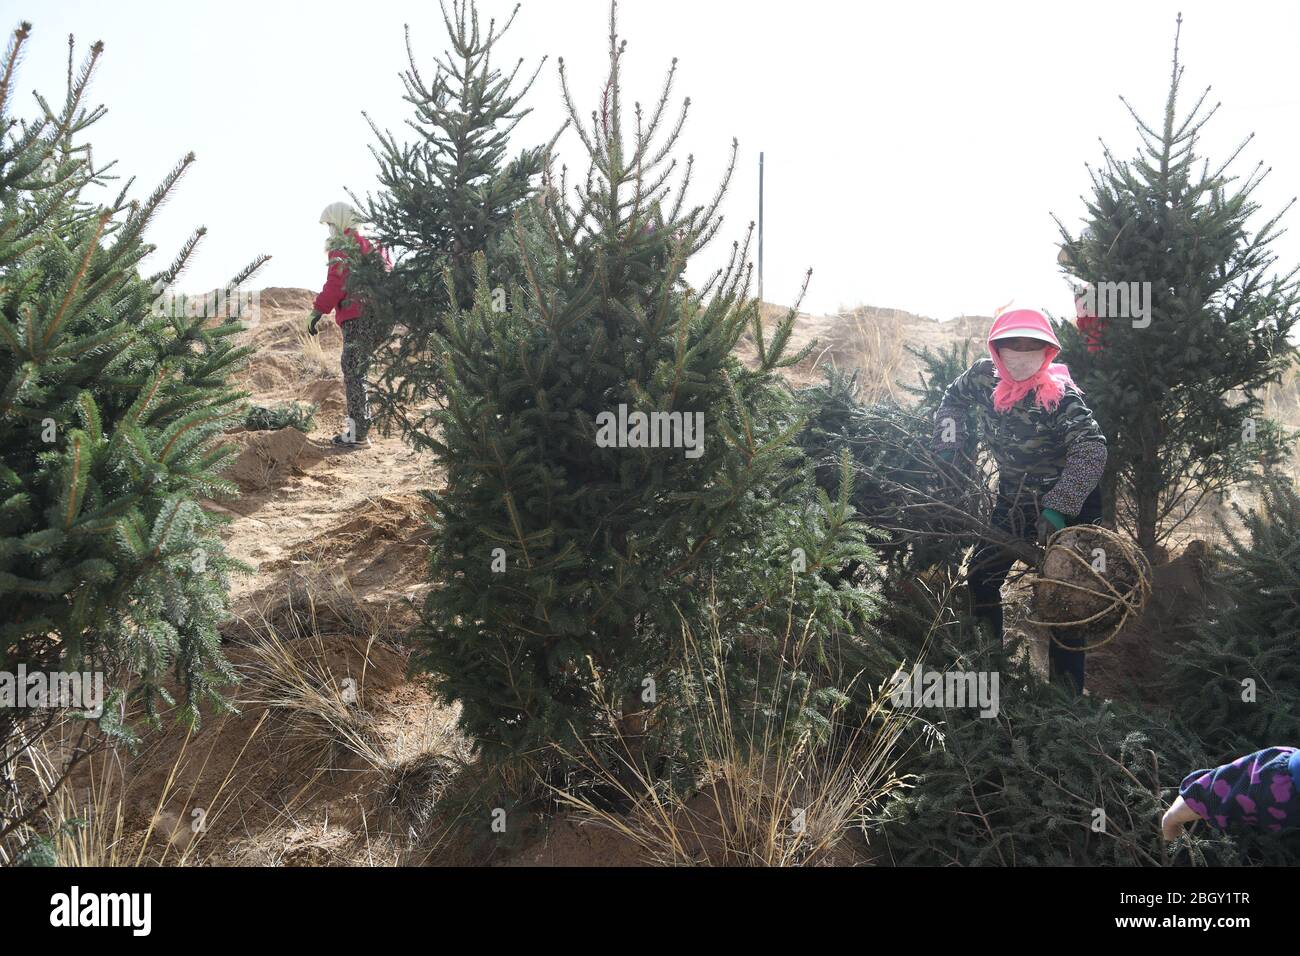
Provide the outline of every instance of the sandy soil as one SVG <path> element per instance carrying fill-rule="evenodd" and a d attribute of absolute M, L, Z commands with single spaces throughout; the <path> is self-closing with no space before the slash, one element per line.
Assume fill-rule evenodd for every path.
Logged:
<path fill-rule="evenodd" d="M 224 536 L 231 554 L 255 568 L 255 574 L 236 583 L 232 596 L 235 613 L 242 613 L 295 570 L 318 564 L 345 576 L 360 598 L 373 603 L 405 599 L 419 593 L 422 559 L 419 546 L 426 534 L 420 490 L 433 487 L 438 479 L 429 462 L 395 439 L 374 434 L 369 449 L 339 450 L 328 441 L 341 427 L 344 415 L 343 390 L 339 362 L 342 338 L 333 322 L 322 322 L 320 335 L 314 340 L 304 336 L 311 295 L 304 290 L 270 290 L 263 293 L 261 319 L 246 335 L 257 350 L 241 381 L 256 404 L 271 406 L 292 401 L 317 405 L 314 428 L 307 436 L 292 428 L 273 433 L 235 433 L 230 438 L 241 450 L 229 473 L 241 486 L 241 498 L 215 507 L 233 519 Z"/>
<path fill-rule="evenodd" d="M 454 713 L 435 703 L 421 683 L 407 679 L 407 654 L 398 642 L 424 590 L 428 531 L 423 490 L 436 484 L 437 474 L 398 440 L 375 435 L 370 449 L 338 450 L 328 440 L 342 425 L 341 333 L 329 322 L 314 341 L 304 335 L 312 295 L 304 290 L 269 289 L 262 293 L 262 312 L 244 336 L 257 349 L 239 381 L 257 405 L 308 402 L 318 406 L 312 431 L 231 432 L 238 454 L 226 472 L 241 488 L 241 497 L 206 506 L 231 519 L 222 531 L 229 553 L 253 569 L 232 581 L 232 620 L 224 630 L 227 656 L 247 680 L 234 694 L 240 714 L 208 714 L 197 732 L 189 736 L 171 724 L 146 736 L 140 753 L 115 766 L 78 776 L 76 800 L 91 803 L 104 791 L 124 790 L 119 852 L 161 862 L 318 865 L 397 862 L 406 848 L 392 839 L 382 803 L 387 788 L 407 768 L 432 754 L 447 755 L 465 750 L 454 731 Z M 376 752 L 372 762 L 346 749 L 322 755 L 313 745 L 328 735 L 318 719 L 262 704 L 269 692 L 254 679 L 268 670 L 252 645 L 273 627 L 295 650 L 297 667 L 335 689 L 351 687 L 356 699 L 345 709 Z"/>

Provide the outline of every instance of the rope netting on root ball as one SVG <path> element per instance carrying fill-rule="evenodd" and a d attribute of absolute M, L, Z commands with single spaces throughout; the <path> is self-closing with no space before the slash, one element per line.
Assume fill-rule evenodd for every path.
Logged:
<path fill-rule="evenodd" d="M 1152 571 L 1149 562 L 1133 541 L 1099 525 L 1078 525 L 1057 531 L 1048 540 L 1033 588 L 1030 623 L 1049 628 L 1053 640 L 1062 648 L 1090 650 L 1098 648 L 1112 641 L 1132 619 L 1140 616 L 1151 594 Z M 1075 631 L 1087 641 L 1082 648 L 1065 644 L 1058 635 L 1063 630 Z"/>

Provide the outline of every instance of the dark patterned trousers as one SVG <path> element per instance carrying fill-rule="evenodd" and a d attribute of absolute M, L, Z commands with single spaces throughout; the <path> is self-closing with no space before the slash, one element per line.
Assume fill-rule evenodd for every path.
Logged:
<path fill-rule="evenodd" d="M 1003 613 L 1001 589 L 1016 558 L 996 545 L 986 542 L 977 546 L 971 556 L 969 581 L 975 618 L 987 623 L 995 639 L 1001 641 L 1003 634 Z M 993 526 L 1012 535 L 1029 540 L 1037 539 L 1038 501 L 1034 495 L 1021 495 L 1013 502 L 999 495 L 991 519 Z M 1049 669 L 1052 675 L 1068 677 L 1076 695 L 1084 688 L 1086 655 L 1084 650 L 1067 650 L 1053 640 L 1049 643 Z M 1095 488 L 1086 499 L 1074 524 L 1100 523 L 1102 516 L 1102 498 L 1100 488 Z M 1062 643 L 1075 647 L 1082 647 L 1085 638 L 1076 634 L 1059 635 Z"/>
<path fill-rule="evenodd" d="M 347 417 L 352 420 L 353 437 L 357 442 L 367 438 L 371 422 L 369 412 L 366 380 L 369 369 L 371 355 L 367 321 L 364 315 L 342 323 L 341 330 L 344 341 L 341 358 L 341 365 L 345 387 Z"/>

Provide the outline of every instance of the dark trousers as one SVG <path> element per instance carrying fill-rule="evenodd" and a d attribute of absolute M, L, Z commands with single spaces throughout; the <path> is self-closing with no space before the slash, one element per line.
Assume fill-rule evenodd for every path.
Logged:
<path fill-rule="evenodd" d="M 367 438 L 371 422 L 368 403 L 367 376 L 371 360 L 371 344 L 368 334 L 368 326 L 363 315 L 342 323 L 341 330 L 344 342 L 341 357 L 341 365 L 345 384 L 346 414 L 351 422 L 352 436 L 356 441 L 363 441 Z"/>
<path fill-rule="evenodd" d="M 988 625 L 995 639 L 1001 641 L 1003 634 L 1003 615 L 1001 589 L 1015 560 L 1009 552 L 993 543 L 980 543 L 972 554 L 969 579 L 975 617 Z M 1000 494 L 991 519 L 992 526 L 1009 534 L 1028 540 L 1036 540 L 1039 509 L 1037 496 L 1024 492 L 1017 500 L 1009 500 Z M 1077 694 L 1083 690 L 1085 677 L 1085 652 L 1060 646 L 1081 647 L 1085 642 L 1084 635 L 1067 632 L 1054 634 L 1049 646 L 1049 671 L 1053 677 L 1066 676 Z M 1086 498 L 1079 515 L 1072 523 L 1099 523 L 1102 517 L 1102 492 L 1098 487 Z"/>

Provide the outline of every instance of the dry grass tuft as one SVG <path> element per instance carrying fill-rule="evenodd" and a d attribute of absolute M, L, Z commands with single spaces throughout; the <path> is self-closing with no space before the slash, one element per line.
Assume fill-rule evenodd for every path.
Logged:
<path fill-rule="evenodd" d="M 265 596 L 252 611 L 241 616 L 224 629 L 224 637 L 241 644 L 254 644 L 270 631 L 285 635 L 291 640 L 306 636 L 349 636 L 376 640 L 396 649 L 400 646 L 399 609 L 367 602 L 358 595 L 347 578 L 322 553 L 314 556 L 292 571 L 282 589 Z"/>
<path fill-rule="evenodd" d="M 21 862 L 73 867 L 199 866 L 207 859 L 204 838 L 235 803 L 243 788 L 236 775 L 245 751 L 262 729 L 263 721 L 256 722 L 238 755 L 215 790 L 200 802 L 195 791 L 207 762 L 191 775 L 186 772 L 193 760 L 190 732 L 166 768 L 163 784 L 152 801 L 141 807 L 130 786 L 152 762 L 152 747 L 134 755 L 112 746 L 89 756 L 73 778 L 61 786 L 53 786 L 66 765 L 66 744 L 81 731 L 81 721 L 66 717 L 49 734 L 23 752 L 21 764 L 14 769 L 20 793 L 50 793 L 49 799 L 36 819 L 16 833 L 1 856 L 6 866 Z M 188 789 L 179 782 L 189 775 L 192 781 Z"/>
<path fill-rule="evenodd" d="M 904 394 L 899 384 L 912 360 L 905 349 L 910 339 L 902 323 L 894 321 L 881 322 L 861 309 L 856 309 L 842 317 L 853 329 L 844 351 L 852 356 L 851 367 L 868 370 L 869 374 L 861 375 L 858 398 L 865 404 L 874 404 L 884 400 L 903 401 Z"/>
<path fill-rule="evenodd" d="M 338 360 L 326 353 L 318 336 L 312 336 L 298 329 L 295 333 L 296 353 L 308 377 L 324 377 L 341 379 L 342 375 Z M 333 321 L 327 317 L 321 321 L 322 326 L 328 321 Z"/>
<path fill-rule="evenodd" d="M 323 775 L 341 771 L 373 774 L 377 778 L 367 786 L 365 802 L 370 814 L 363 813 L 367 858 L 389 859 L 425 838 L 444 793 L 469 760 L 469 743 L 459 733 L 450 713 L 441 720 L 424 720 L 395 736 L 384 736 L 367 707 L 366 686 L 374 649 L 384 633 L 382 617 L 356 599 L 345 579 L 318 574 L 295 575 L 286 598 L 258 611 L 242 672 L 246 694 L 241 706 L 265 708 L 276 720 L 275 731 L 286 740 L 281 752 L 307 775 L 299 794 L 308 791 Z M 344 638 L 363 658 L 360 673 L 338 674 L 328 638 Z"/>
<path fill-rule="evenodd" d="M 328 652 L 320 635 L 315 633 L 287 637 L 274 628 L 267 628 L 261 640 L 249 646 L 250 661 L 241 668 L 245 693 L 240 703 L 245 707 L 266 708 L 280 720 L 280 729 L 288 743 L 287 756 L 320 772 L 352 767 L 357 759 L 366 767 L 386 772 L 393 763 L 363 704 L 365 676 L 364 666 L 360 678 L 338 677 L 328 665 Z M 367 643 L 364 663 L 368 666 L 371 645 Z"/>
<path fill-rule="evenodd" d="M 626 741 L 616 739 L 616 750 L 629 755 L 612 771 L 590 750 L 576 759 L 601 791 L 616 793 L 617 799 L 596 801 L 583 793 L 552 787 L 558 804 L 575 812 L 582 822 L 609 829 L 637 845 L 649 862 L 662 865 L 779 866 L 827 865 L 855 859 L 844 840 L 859 826 L 866 812 L 903 781 L 897 774 L 898 749 L 909 714 L 888 708 L 882 695 L 877 695 L 865 716 L 851 721 L 841 708 L 832 714 L 829 740 L 806 731 L 787 736 L 736 724 L 735 714 L 775 710 L 793 712 L 808 702 L 778 699 L 785 674 L 779 671 L 772 682 L 771 699 L 755 699 L 735 708 L 725 681 L 718 682 L 716 693 L 703 695 L 692 708 L 690 718 L 703 749 L 703 763 L 696 788 L 689 794 L 676 793 L 645 770 Z M 703 647 L 684 623 L 683 630 L 688 657 L 698 673 L 707 656 L 710 671 L 722 673 L 722 640 L 715 617 Z M 793 640 L 781 666 L 796 671 L 806 649 Z"/>

